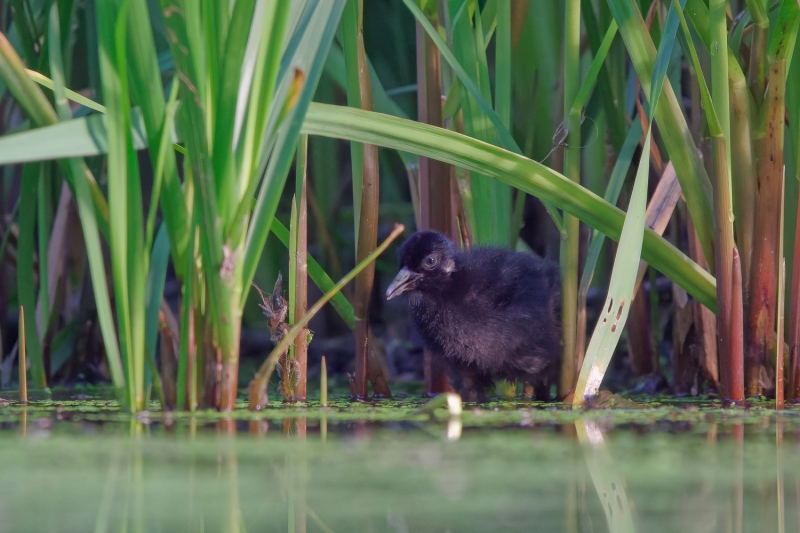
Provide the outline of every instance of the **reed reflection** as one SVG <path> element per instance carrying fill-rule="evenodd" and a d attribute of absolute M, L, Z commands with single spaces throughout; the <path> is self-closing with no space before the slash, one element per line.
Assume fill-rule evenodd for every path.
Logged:
<path fill-rule="evenodd" d="M 287 470 L 284 483 L 287 491 L 288 532 L 293 533 L 305 533 L 307 524 L 307 499 L 309 476 L 308 458 L 304 453 L 294 453 L 293 449 L 289 448 L 286 456 Z M 305 416 L 296 418 L 287 418 L 283 420 L 283 434 L 292 440 L 305 441 L 307 437 L 307 420 Z"/>
<path fill-rule="evenodd" d="M 27 436 L 27 428 L 28 410 L 25 406 L 21 411 L 19 417 L 19 431 L 21 436 Z"/>
<path fill-rule="evenodd" d="M 237 533 L 244 531 L 243 524 L 239 490 L 239 478 L 237 457 L 235 451 L 230 451 L 226 454 L 225 463 L 228 480 L 228 488 L 229 502 L 226 526 L 225 531 L 229 533 Z"/>
<path fill-rule="evenodd" d="M 778 529 L 779 533 L 785 533 L 785 497 L 784 484 L 783 461 L 783 424 L 782 419 L 778 418 L 775 431 L 776 435 L 776 465 L 777 491 L 777 497 Z"/>
<path fill-rule="evenodd" d="M 250 420 L 248 423 L 248 430 L 250 435 L 255 436 L 261 437 L 266 436 L 269 430 L 269 421 L 265 419 L 257 419 L 255 420 Z"/>
<path fill-rule="evenodd" d="M 237 430 L 236 419 L 226 417 L 221 419 L 217 423 L 217 428 L 219 433 L 231 436 L 235 435 Z"/>
<path fill-rule="evenodd" d="M 631 508 L 625 489 L 625 483 L 618 473 L 610 454 L 607 449 L 602 431 L 593 420 L 577 420 L 575 426 L 579 441 L 583 446 L 584 458 L 598 496 L 606 516 L 609 531 L 613 533 L 631 533 L 635 532 Z"/>
<path fill-rule="evenodd" d="M 734 424 L 732 433 L 735 444 L 734 463 L 735 482 L 732 494 L 732 506 L 733 512 L 731 517 L 732 523 L 732 531 L 735 533 L 742 533 L 742 529 L 744 506 L 744 436 L 745 432 L 744 423 Z"/>
<path fill-rule="evenodd" d="M 283 419 L 282 430 L 283 434 L 289 437 L 292 437 L 301 440 L 305 440 L 307 432 L 307 417 L 298 417 L 296 418 L 292 417 Z"/>

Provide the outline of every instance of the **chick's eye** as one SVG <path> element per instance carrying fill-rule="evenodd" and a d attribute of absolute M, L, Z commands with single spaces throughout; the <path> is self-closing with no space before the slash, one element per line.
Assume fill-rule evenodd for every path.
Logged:
<path fill-rule="evenodd" d="M 428 255 L 424 260 L 424 266 L 427 268 L 432 268 L 437 265 L 437 260 L 435 256 L 431 255 Z"/>

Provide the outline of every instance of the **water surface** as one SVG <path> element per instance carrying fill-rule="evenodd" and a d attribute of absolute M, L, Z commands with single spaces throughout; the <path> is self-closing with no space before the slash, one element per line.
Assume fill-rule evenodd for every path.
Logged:
<path fill-rule="evenodd" d="M 779 414 L 760 408 L 737 411 L 671 405 L 648 410 L 597 411 L 579 415 L 562 408 L 507 403 L 467 412 L 453 420 L 444 413 L 419 414 L 421 400 L 409 399 L 373 405 L 339 403 L 327 411 L 312 403 L 307 407 L 272 407 L 257 415 L 241 411 L 226 419 L 218 414 L 164 415 L 155 412 L 135 418 L 119 412 L 112 401 L 63 400 L 34 402 L 26 410 L 9 401 L 0 409 L 0 532 L 35 531 L 250 531 L 421 532 L 536 531 L 599 532 L 603 531 L 680 532 L 800 531 L 800 419 L 796 410 Z"/>

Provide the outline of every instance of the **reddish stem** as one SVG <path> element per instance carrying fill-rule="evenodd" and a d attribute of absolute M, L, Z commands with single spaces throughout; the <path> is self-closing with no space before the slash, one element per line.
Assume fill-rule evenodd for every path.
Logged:
<path fill-rule="evenodd" d="M 738 403 L 744 402 L 744 376 L 743 303 L 741 259 L 737 248 L 733 248 L 733 276 L 732 285 L 730 339 L 729 346 L 730 352 L 728 364 L 725 369 L 724 384 L 725 396 Z"/>

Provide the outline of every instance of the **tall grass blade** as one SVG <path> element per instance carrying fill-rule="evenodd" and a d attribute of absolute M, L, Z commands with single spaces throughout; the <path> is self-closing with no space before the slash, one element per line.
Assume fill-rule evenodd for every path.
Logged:
<path fill-rule="evenodd" d="M 177 110 L 177 100 L 179 84 L 173 83 L 168 102 L 163 124 L 161 128 L 158 151 L 155 161 L 154 172 L 149 211 L 147 216 L 145 230 L 145 249 L 150 249 L 153 243 L 153 239 L 156 214 L 163 187 L 165 168 L 168 164 L 167 161 L 173 161 L 174 157 L 170 140 L 170 132 L 174 124 L 174 120 Z M 183 259 L 185 252 L 177 257 Z M 169 227 L 165 226 L 165 230 L 169 231 Z M 171 178 L 176 180 L 176 175 Z"/>
<path fill-rule="evenodd" d="M 151 163 L 162 183 L 155 198 L 161 200 L 162 212 L 169 235 L 172 258 L 178 277 L 183 277 L 188 242 L 189 216 L 187 203 L 181 188 L 176 159 L 171 150 L 167 151 L 164 145 L 168 142 L 172 128 L 172 121 L 176 111 L 164 102 L 164 93 L 148 8 L 147 0 L 129 0 L 127 15 L 126 49 L 127 66 L 131 101 L 140 107 Z M 172 93 L 178 89 L 179 81 L 174 78 Z M 152 213 L 159 203 L 151 203 Z"/>
<path fill-rule="evenodd" d="M 143 243 L 143 218 L 138 166 L 131 136 L 131 123 L 126 70 L 125 24 L 127 15 L 125 2 L 118 8 L 111 2 L 97 3 L 98 32 L 100 47 L 102 89 L 107 108 L 109 153 L 107 170 L 110 208 L 114 215 L 110 220 L 110 246 L 121 353 L 126 375 L 128 406 L 135 411 L 144 410 L 144 369 L 145 365 L 144 340 L 144 291 L 146 268 L 141 262 L 144 256 Z"/>
<path fill-rule="evenodd" d="M 277 74 L 277 58 L 266 54 L 279 55 L 282 43 L 285 18 L 279 9 L 281 5 L 275 2 L 263 3 L 264 16 L 257 19 L 256 0 L 244 0 L 234 5 L 230 21 L 232 31 L 227 32 L 227 40 L 214 43 L 219 50 L 209 51 L 209 71 L 213 71 L 212 63 L 221 62 L 219 79 L 213 81 L 216 101 L 212 102 L 215 115 L 212 152 L 217 193 L 220 197 L 221 209 L 220 218 L 227 222 L 233 214 L 228 211 L 235 209 L 239 191 L 225 182 L 231 172 L 235 154 L 233 150 L 236 127 L 236 109 L 243 77 L 253 77 L 255 85 L 252 89 L 258 91 L 264 102 L 270 102 Z M 246 71 L 243 65 L 249 38 L 254 38 L 257 25 L 261 26 L 261 32 L 268 32 L 269 38 L 262 39 L 262 46 L 268 46 L 267 51 L 261 53 L 253 71 Z M 250 132 L 259 126 L 255 115 L 251 115 Z M 255 143 L 255 135 L 248 135 L 244 142 Z M 213 30 L 206 30 L 209 40 L 215 41 Z M 250 33 L 238 29 L 251 27 Z M 283 9 L 289 7 L 284 4 Z"/>
<path fill-rule="evenodd" d="M 148 357 L 154 357 L 158 340 L 159 324 L 159 312 L 162 302 L 170 251 L 170 242 L 166 225 L 163 223 L 156 236 L 150 255 L 146 284 L 145 317 L 145 344 Z"/>
<path fill-rule="evenodd" d="M 570 113 L 582 113 L 589 100 L 590 95 L 596 84 L 602 71 L 604 63 L 618 30 L 617 21 L 612 21 L 595 55 L 583 81 L 577 93 L 569 106 Z"/>
<path fill-rule="evenodd" d="M 488 63 L 482 39 L 483 35 L 479 13 L 476 8 L 474 19 L 470 8 L 473 4 L 467 0 L 457 0 L 450 3 L 452 42 L 453 54 L 457 62 L 458 69 L 462 70 L 479 92 L 475 96 L 462 81 L 458 87 L 464 130 L 467 135 L 495 145 L 517 146 L 512 139 L 504 139 L 492 125 L 493 119 L 487 116 L 484 107 L 488 109 L 500 126 L 507 132 L 508 124 L 502 120 L 488 104 L 492 101 Z M 470 182 L 476 226 L 470 228 L 475 241 L 482 244 L 506 245 L 512 242 L 516 243 L 516 235 L 512 235 L 511 220 L 511 190 L 508 186 L 479 173 L 471 173 Z"/>
<path fill-rule="evenodd" d="M 62 122 L 53 125 L 3 136 L 0 154 L 1 165 L 47 160 L 95 156 L 107 153 L 108 149 L 107 136 L 107 119 L 105 115 L 94 115 L 71 120 L 71 116 Z M 137 149 L 145 149 L 147 145 L 143 134 L 144 126 L 137 108 L 132 110 L 134 146 Z M 108 207 L 101 191 L 91 188 L 90 199 L 95 200 L 99 197 L 96 216 L 106 217 L 97 221 L 105 224 L 104 234 L 108 234 Z M 86 170 L 82 176 L 88 187 L 96 187 L 96 183 L 89 181 L 90 174 Z M 47 148 L 46 153 L 41 150 L 42 146 Z M 74 186 L 70 179 L 70 187 Z"/>
<path fill-rule="evenodd" d="M 264 160 L 259 170 L 259 175 L 265 169 L 260 192 L 253 212 L 244 250 L 242 281 L 243 287 L 249 287 L 255 273 L 256 265 L 267 238 L 291 161 L 294 147 L 324 64 L 324 59 L 331 42 L 346 0 L 332 0 L 318 4 L 303 42 L 293 58 L 287 58 L 305 73 L 304 83 L 277 139 L 269 164 Z"/>
<path fill-rule="evenodd" d="M 607 297 L 595 330 L 589 343 L 576 385 L 573 400 L 573 406 L 580 407 L 586 399 L 596 394 L 619 339 L 630 309 L 638 266 L 638 258 L 641 250 L 645 220 L 647 184 L 647 175 L 649 168 L 649 150 L 651 135 L 649 128 L 645 140 L 643 152 L 616 255 Z"/>
<path fill-rule="evenodd" d="M 670 157 L 675 167 L 681 187 L 709 264 L 714 264 L 714 225 L 712 205 L 712 190 L 710 181 L 695 146 L 678 101 L 670 84 L 663 84 L 663 98 L 659 99 L 657 107 L 653 105 L 654 101 L 650 99 L 651 108 Z M 656 50 L 637 6 L 627 0 L 608 0 L 609 6 L 625 43 L 635 70 L 646 94 L 652 96 L 651 86 L 655 67 Z"/>
<path fill-rule="evenodd" d="M 65 168 L 69 181 L 73 187 L 84 236 L 98 317 L 113 385 L 121 404 L 126 405 L 126 382 L 115 329 L 106 279 L 106 273 L 103 254 L 98 233 L 99 228 L 96 213 L 97 195 L 92 192 L 96 190 L 96 184 L 88 179 L 90 175 L 83 160 L 72 158 L 66 162 Z M 69 121 L 72 117 L 65 95 L 65 80 L 60 46 L 52 46 L 49 53 L 51 74 L 53 78 L 56 110 L 60 121 Z M 61 42 L 57 35 L 60 30 L 57 7 L 53 6 L 50 17 L 49 30 L 54 36 L 50 41 L 56 43 Z M 108 216 L 108 209 L 105 205 L 105 215 Z M 103 206 L 98 206 L 99 210 L 103 212 Z M 106 199 L 99 195 L 104 204 Z M 38 92 L 34 85 L 34 92 Z"/>
<path fill-rule="evenodd" d="M 646 225 L 659 235 L 663 235 L 671 219 L 680 197 L 680 187 L 671 161 L 666 166 L 648 203 L 646 214 Z M 640 261 L 636 282 L 634 289 L 635 296 L 638 292 L 648 267 L 646 262 Z M 651 284 L 651 292 L 657 294 L 655 285 Z M 655 307 L 653 316 L 657 315 Z"/>
<path fill-rule="evenodd" d="M 40 173 L 37 188 L 36 211 L 36 224 L 39 265 L 39 285 L 40 289 L 35 312 L 37 329 L 40 333 L 40 338 L 44 338 L 50 327 L 51 310 L 48 295 L 51 284 L 49 280 L 50 259 L 49 255 L 50 239 L 53 221 L 53 182 L 58 182 L 57 165 L 51 163 L 42 165 L 43 172 Z"/>
<path fill-rule="evenodd" d="M 27 75 L 27 70 L 11 44 L 5 35 L 0 32 L 0 75 L 10 92 L 29 117 L 33 125 L 38 127 L 55 124 L 58 120 L 56 113 L 42 92 Z"/>
<path fill-rule="evenodd" d="M 487 2 L 481 16 L 488 14 L 493 6 L 496 10 L 495 70 L 495 110 L 507 130 L 511 131 L 512 98 L 511 77 L 512 39 L 511 30 L 511 2 Z M 488 44 L 491 35 L 486 35 L 483 43 Z M 487 24 L 482 22 L 483 29 L 488 31 Z"/>
<path fill-rule="evenodd" d="M 409 118 L 408 114 L 388 95 L 372 64 L 367 55 L 371 85 L 375 110 L 379 112 L 403 118 Z M 346 79 L 343 52 L 336 46 L 332 46 L 326 59 L 325 72 L 337 85 L 346 90 Z M 401 152 L 399 153 L 407 172 L 415 176 L 420 162 L 415 154 Z"/>
<path fill-rule="evenodd" d="M 623 109 L 625 103 L 616 99 L 617 87 L 613 87 L 611 75 L 612 68 L 604 63 L 598 74 L 598 81 L 599 93 L 603 101 L 603 105 L 608 123 L 608 129 L 611 140 L 611 145 L 618 154 L 624 143 L 626 127 L 626 119 Z M 602 43 L 600 29 L 594 13 L 594 9 L 591 0 L 582 0 L 582 13 L 586 35 L 595 58 L 603 56 L 602 49 L 608 37 L 612 27 L 618 29 L 615 20 L 611 26 L 610 24 Z M 617 56 L 621 55 L 612 53 L 612 57 Z M 622 80 L 614 80 L 619 84 Z M 603 5 L 601 9 L 608 9 Z"/>
<path fill-rule="evenodd" d="M 240 135 L 232 113 L 226 117 L 219 117 L 222 137 L 219 144 L 214 146 L 215 177 L 222 218 L 226 227 L 225 232 L 231 234 L 238 241 L 238 234 L 242 231 L 238 226 L 250 207 L 250 202 L 263 171 L 260 165 L 270 154 L 266 147 L 271 144 L 274 128 L 282 122 L 281 105 L 285 105 L 286 96 L 275 98 L 276 88 L 280 82 L 281 55 L 288 18 L 293 3 L 279 2 L 259 3 L 248 46 L 253 45 L 258 49 L 250 72 L 250 62 L 244 62 L 248 69 L 242 73 L 242 81 L 252 79 L 252 85 L 239 83 L 238 91 L 242 106 L 247 102 L 247 119 L 243 131 Z M 242 184 L 233 188 L 227 175 L 230 171 L 230 160 L 227 153 L 231 138 L 237 143 L 238 177 Z M 232 32 L 229 41 L 226 61 L 235 61 L 246 53 L 244 41 Z M 236 86 L 225 80 L 223 88 L 219 95 L 221 109 L 227 112 L 228 100 L 235 100 Z M 235 69 L 239 63 L 226 64 L 226 69 Z M 241 93 L 243 87 L 249 87 L 249 95 Z M 243 15 L 237 11 L 237 24 Z M 216 143 L 219 136 L 215 131 L 214 138 Z"/>
<path fill-rule="evenodd" d="M 503 124 L 499 117 L 485 98 L 481 90 L 456 57 L 418 6 L 411 0 L 403 0 L 406 5 L 437 47 L 442 56 L 454 71 L 464 88 L 474 100 L 475 104 L 491 123 L 502 147 L 518 154 L 523 153 L 508 130 Z M 543 199 L 550 215 L 559 230 L 563 230 L 563 222 L 558 212 L 547 204 L 547 200 Z M 462 16 L 467 17 L 465 0 L 461 8 Z M 454 19 L 459 15 L 453 14 Z"/>
<path fill-rule="evenodd" d="M 189 397 L 189 382 L 192 370 L 195 366 L 194 361 L 197 349 L 194 336 L 195 285 L 198 283 L 196 267 L 196 225 L 193 219 L 192 223 L 186 258 L 185 272 L 186 274 L 185 281 L 182 285 L 182 295 L 180 315 L 180 329 L 176 397 L 176 405 L 178 409 L 188 408 L 192 413 L 195 409 L 195 401 Z"/>
<path fill-rule="evenodd" d="M 0 31 L 0 75 L 11 93 L 35 126 L 39 128 L 56 124 L 59 120 L 63 121 L 71 119 L 71 113 L 63 115 L 57 114 L 37 85 L 31 81 L 23 64 L 13 47 L 4 34 Z M 92 199 L 99 217 L 100 229 L 107 235 L 108 208 L 104 197 L 93 177 L 87 170 L 80 174 L 80 179 L 86 179 L 91 192 Z M 55 72 L 60 72 L 62 76 L 61 85 L 63 89 L 63 66 L 53 71 L 53 63 L 60 64 L 61 52 L 60 47 L 53 47 L 58 49 L 56 58 L 50 58 L 51 71 L 55 77 Z M 65 171 L 70 177 L 70 169 L 64 164 Z M 74 189 L 74 180 L 70 178 L 70 184 Z"/>
<path fill-rule="evenodd" d="M 85 107 L 101 113 L 106 113 L 106 107 L 74 91 L 68 89 L 64 89 L 65 95 L 68 99 Z M 29 69 L 25 69 L 29 77 L 38 84 L 51 90 L 56 89 L 53 81 L 40 73 Z"/>
<path fill-rule="evenodd" d="M 40 288 L 36 310 L 37 323 L 42 324 L 43 336 L 47 335 L 48 330 L 54 325 L 52 311 L 55 307 L 59 283 L 66 278 L 67 271 L 64 259 L 74 244 L 70 239 L 72 226 L 69 222 L 74 211 L 74 198 L 65 179 L 60 181 L 58 202 L 52 217 L 47 215 L 41 216 L 42 212 L 48 209 L 39 209 L 40 217 L 38 224 L 47 228 L 39 231 L 39 239 L 47 243 L 47 250 L 43 253 L 40 249 L 40 255 L 48 259 L 44 261 L 40 260 L 40 272 L 44 270 L 45 274 L 40 273 Z M 50 376 L 55 372 L 53 361 L 53 342 L 50 346 L 51 353 Z M 46 193 L 40 203 L 48 203 L 51 193 Z M 49 191 L 54 190 L 48 182 L 46 185 Z M 4 254 L 0 250 L 0 258 Z M 43 261 L 46 268 L 41 267 Z M 48 236 L 42 238 L 43 233 Z M 62 334 L 62 330 L 55 335 Z M 54 164 L 51 168 L 57 168 Z"/>
<path fill-rule="evenodd" d="M 647 191 L 653 116 L 649 117 L 646 137 L 616 257 L 606 300 L 589 344 L 574 392 L 573 407 L 580 407 L 586 399 L 596 394 L 622 332 L 623 327 L 630 311 L 638 266 L 643 244 L 646 213 Z M 677 11 L 673 6 L 668 15 L 652 74 L 650 98 L 651 110 L 657 108 L 679 22 Z"/>
<path fill-rule="evenodd" d="M 47 387 L 41 344 L 36 325 L 35 312 L 37 295 L 34 277 L 35 273 L 34 262 L 36 243 L 35 233 L 37 192 L 43 168 L 41 163 L 26 164 L 21 177 L 20 198 L 18 224 L 19 232 L 17 262 L 17 287 L 21 309 L 28 314 L 27 318 L 29 326 L 25 339 L 31 364 L 31 372 L 33 380 L 37 387 L 42 388 Z M 46 291 L 46 287 L 41 289 Z"/>
<path fill-rule="evenodd" d="M 576 341 L 575 368 L 580 369 L 584 359 L 586 344 L 586 300 L 595 270 L 606 236 L 594 228 L 592 234 L 585 261 L 578 290 L 578 299 Z M 609 178 L 604 199 L 612 205 L 616 205 L 631 163 L 634 153 L 642 134 L 641 121 L 634 120 L 620 151 L 611 174 Z"/>
<path fill-rule="evenodd" d="M 362 98 L 359 77 L 359 40 L 363 41 L 363 37 L 359 38 L 363 9 L 363 2 L 356 0 L 347 0 L 341 19 L 341 35 L 346 81 L 345 86 L 348 105 L 355 108 L 362 108 Z M 364 144 L 350 142 L 354 219 L 354 232 L 357 248 L 358 240 L 361 205 L 362 185 L 364 170 Z"/>
<path fill-rule="evenodd" d="M 187 161 L 195 189 L 193 204 L 200 230 L 198 240 L 208 292 L 208 313 L 213 319 L 213 341 L 222 363 L 222 390 L 220 407 L 228 411 L 235 404 L 240 326 L 240 303 L 241 287 L 234 284 L 238 266 L 232 259 L 239 251 L 234 243 L 226 242 L 223 233 L 224 220 L 218 220 L 218 200 L 212 163 L 208 157 L 209 147 L 207 104 L 206 96 L 204 54 L 200 15 L 191 3 L 162 0 L 168 30 L 176 37 L 171 46 L 175 65 L 181 79 L 181 112 L 188 155 Z"/>

